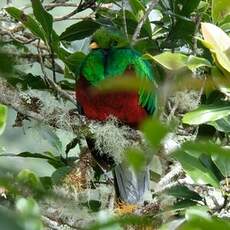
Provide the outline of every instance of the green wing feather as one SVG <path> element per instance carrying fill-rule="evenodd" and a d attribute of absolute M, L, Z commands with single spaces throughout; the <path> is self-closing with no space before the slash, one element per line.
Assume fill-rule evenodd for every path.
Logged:
<path fill-rule="evenodd" d="M 129 48 L 113 48 L 115 49 L 110 49 L 108 56 L 107 64 L 105 72 L 105 76 L 107 77 L 122 76 L 125 71 L 130 64 L 134 68 L 136 75 L 142 79 L 148 80 L 153 82 L 154 81 L 154 77 L 152 69 L 150 63 L 147 61 L 142 59 L 141 55 L 137 52 Z M 155 95 L 154 92 L 150 92 L 145 90 L 144 88 L 140 86 L 139 95 L 139 103 L 149 111 L 149 113 L 153 113 L 155 109 L 156 103 Z"/>
<path fill-rule="evenodd" d="M 104 79 L 104 67 L 105 59 L 104 55 L 103 50 L 99 49 L 98 50 L 94 50 L 89 53 L 85 59 L 81 67 L 81 72 L 84 77 L 91 83 L 89 84 L 95 85 Z"/>

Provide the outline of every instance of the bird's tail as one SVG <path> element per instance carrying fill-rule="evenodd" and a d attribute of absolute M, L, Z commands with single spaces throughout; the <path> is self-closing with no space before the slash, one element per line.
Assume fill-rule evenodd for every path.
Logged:
<path fill-rule="evenodd" d="M 146 168 L 142 170 L 137 171 L 130 167 L 124 162 L 114 167 L 114 174 L 115 180 L 116 192 L 118 196 L 122 201 L 132 204 L 138 204 L 143 202 L 144 200 L 145 195 L 149 190 L 149 172 L 148 168 Z"/>

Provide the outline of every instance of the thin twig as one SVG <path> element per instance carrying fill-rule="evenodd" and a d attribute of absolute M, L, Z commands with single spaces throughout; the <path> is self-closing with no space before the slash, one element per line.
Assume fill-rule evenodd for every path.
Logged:
<path fill-rule="evenodd" d="M 53 89 L 62 97 L 68 100 L 74 104 L 75 106 L 79 107 L 78 103 L 76 101 L 73 97 L 63 90 L 62 90 L 60 86 L 59 86 L 52 80 L 48 77 L 45 70 L 42 56 L 41 51 L 38 47 L 38 52 L 40 60 L 41 69 L 44 76 L 44 81 L 48 83 L 51 87 Z M 39 48 L 39 43 L 40 41 L 39 39 L 38 46 Z"/>
<path fill-rule="evenodd" d="M 125 6 L 125 0 L 122 0 L 122 6 L 123 20 L 124 31 L 127 39 L 128 39 L 128 34 L 127 25 L 126 18 L 126 14 L 125 9 L 126 11 Z"/>
<path fill-rule="evenodd" d="M 132 37 L 131 45 L 134 45 L 135 44 L 138 37 L 141 31 L 141 29 L 143 25 L 147 19 L 149 15 L 155 6 L 158 2 L 160 0 L 152 0 L 151 5 L 150 3 L 149 7 L 143 16 L 140 20 L 138 24 Z"/>

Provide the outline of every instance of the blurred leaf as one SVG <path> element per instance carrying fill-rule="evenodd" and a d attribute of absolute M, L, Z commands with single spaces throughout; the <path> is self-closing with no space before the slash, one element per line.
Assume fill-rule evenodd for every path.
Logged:
<path fill-rule="evenodd" d="M 140 85 L 142 89 L 146 92 L 150 92 L 152 93 L 154 89 L 153 82 L 149 80 L 145 79 L 142 79 L 135 76 L 135 74 L 134 72 L 132 77 L 127 76 L 127 77 L 121 76 L 123 77 L 109 78 L 108 78 L 102 81 L 96 86 L 98 90 L 100 90 L 106 92 L 126 91 L 128 92 L 131 91 L 140 91 Z"/>
<path fill-rule="evenodd" d="M 204 58 L 200 58 L 192 55 L 188 56 L 184 55 L 185 54 L 178 53 L 164 52 L 164 53 L 154 56 L 153 56 L 149 54 L 145 54 L 144 57 L 152 60 L 158 63 L 169 70 L 177 70 L 181 69 L 185 67 L 189 68 L 191 71 L 195 71 L 196 69 L 204 66 L 211 67 L 211 63 L 206 59 Z"/>
<path fill-rule="evenodd" d="M 200 229 L 204 230 L 208 230 L 227 229 L 225 230 L 230 229 L 230 222 L 227 220 L 221 219 L 216 217 L 212 217 L 205 211 L 201 209 L 195 208 L 191 208 L 186 211 L 186 217 L 187 221 L 183 224 L 181 225 L 179 229 L 184 230 Z"/>
<path fill-rule="evenodd" d="M 14 69 L 14 65 L 13 67 L 14 62 L 13 57 L 9 55 L 9 54 L 5 52 L 0 49 L 0 77 L 5 77 L 3 78 L 10 76 L 8 75 L 12 75 L 9 73 L 12 73 Z M 1 48 L 2 44 L 0 41 L 0 46 Z"/>
<path fill-rule="evenodd" d="M 45 40 L 45 33 L 44 31 L 38 23 L 30 16 L 23 13 L 24 12 L 14 7 L 9 7 L 5 9 L 12 17 L 19 21 L 27 28 L 37 37 L 41 38 L 44 42 Z"/>
<path fill-rule="evenodd" d="M 212 18 L 214 23 L 217 23 L 228 15 L 230 15 L 230 7 L 229 0 L 212 0 Z"/>
<path fill-rule="evenodd" d="M 59 168 L 55 171 L 54 171 L 51 177 L 52 180 L 54 184 L 59 184 L 66 175 L 71 171 L 71 167 L 70 166 L 67 166 Z"/>
<path fill-rule="evenodd" d="M 146 138 L 151 144 L 154 148 L 158 148 L 159 147 L 161 142 L 165 136 L 166 136 L 169 131 L 168 127 L 167 127 L 161 123 L 160 122 L 159 120 L 151 118 L 148 119 L 142 123 L 140 128 L 141 130 L 144 134 Z"/>
<path fill-rule="evenodd" d="M 178 198 L 189 200 L 197 201 L 201 201 L 202 199 L 202 197 L 197 193 L 193 191 L 192 191 L 185 186 L 181 185 L 178 185 L 174 186 L 166 190 L 167 194 L 172 195 L 170 196 L 174 196 Z"/>
<path fill-rule="evenodd" d="M 41 219 L 41 217 L 39 207 L 36 201 L 32 198 L 18 198 L 16 202 L 16 207 L 17 211 L 19 211 L 22 222 L 25 227 L 25 230 L 42 230 L 44 229 L 43 226 Z"/>
<path fill-rule="evenodd" d="M 213 54 L 217 65 L 221 67 L 224 70 L 230 73 L 230 38 L 223 30 L 216 26 L 212 24 L 208 23 L 202 23 L 201 26 L 201 31 L 204 38 L 204 40 L 208 45 L 209 43 L 208 47 Z"/>
<path fill-rule="evenodd" d="M 16 202 L 16 207 L 18 211 L 19 211 L 21 215 L 26 216 L 39 216 L 40 214 L 39 206 L 38 205 L 34 199 L 32 198 L 19 198 Z"/>
<path fill-rule="evenodd" d="M 100 25 L 96 22 L 92 20 L 88 19 L 87 19 L 72 25 L 65 30 L 60 36 L 61 41 L 62 40 L 71 41 L 80 40 L 85 38 L 93 34 L 96 30 L 100 28 Z"/>
<path fill-rule="evenodd" d="M 142 227 L 146 226 L 152 227 L 152 223 L 151 223 L 153 220 L 145 216 L 129 215 L 122 215 L 124 216 L 120 216 L 112 218 L 107 218 L 109 219 L 105 222 L 101 223 L 94 223 L 85 229 L 89 230 L 93 230 L 106 229 L 110 227 L 112 228 L 116 226 L 118 224 L 122 226 L 132 225 L 133 226 L 138 226 Z"/>
<path fill-rule="evenodd" d="M 125 151 L 124 155 L 128 163 L 134 170 L 138 171 L 142 169 L 146 166 L 146 160 L 145 153 L 137 149 L 131 148 L 130 148 Z"/>
<path fill-rule="evenodd" d="M 1 206 L 0 207 L 0 229 L 5 230 L 25 230 L 25 228 L 23 228 L 21 220 L 15 213 L 5 207 Z"/>
<path fill-rule="evenodd" d="M 35 17 L 39 23 L 40 23 L 46 34 L 46 37 L 48 41 L 51 41 L 51 35 L 53 31 L 53 19 L 52 15 L 47 12 L 43 7 L 40 0 L 31 0 L 32 4 L 33 12 Z"/>
<path fill-rule="evenodd" d="M 0 104 L 0 136 L 4 131 L 6 126 L 7 120 L 8 108 L 4 105 Z"/>
<path fill-rule="evenodd" d="M 18 182 L 22 183 L 27 186 L 33 190 L 38 191 L 44 191 L 44 188 L 38 176 L 32 171 L 28 169 L 22 169 L 18 174 L 16 178 Z"/>

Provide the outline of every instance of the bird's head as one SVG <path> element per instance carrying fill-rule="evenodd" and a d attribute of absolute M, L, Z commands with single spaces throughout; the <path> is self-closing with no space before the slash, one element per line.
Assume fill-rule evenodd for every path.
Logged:
<path fill-rule="evenodd" d="M 90 48 L 93 49 L 99 49 L 97 48 L 106 49 L 115 48 L 120 48 L 128 46 L 128 42 L 127 40 L 121 33 L 110 30 L 106 28 L 99 28 L 94 34 L 91 41 Z"/>

